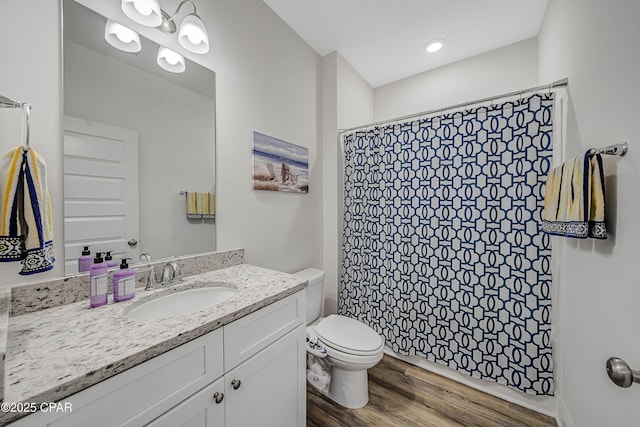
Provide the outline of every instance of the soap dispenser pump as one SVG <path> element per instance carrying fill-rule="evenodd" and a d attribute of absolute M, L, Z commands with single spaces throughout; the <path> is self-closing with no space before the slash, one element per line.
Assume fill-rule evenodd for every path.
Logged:
<path fill-rule="evenodd" d="M 89 277 L 90 283 L 90 305 L 92 308 L 101 306 L 107 304 L 108 298 L 108 273 L 107 266 L 102 257 L 102 253 L 98 252 L 90 269 Z"/>
<path fill-rule="evenodd" d="M 90 255 L 89 246 L 84 246 L 84 248 L 82 252 L 82 256 L 78 258 L 78 272 L 82 272 L 89 271 L 93 262 L 93 257 Z"/>
<path fill-rule="evenodd" d="M 122 258 L 120 269 L 113 274 L 113 287 L 114 301 L 118 302 L 132 299 L 135 295 L 135 287 L 136 279 L 134 270 L 129 268 L 127 261 L 132 258 Z"/>

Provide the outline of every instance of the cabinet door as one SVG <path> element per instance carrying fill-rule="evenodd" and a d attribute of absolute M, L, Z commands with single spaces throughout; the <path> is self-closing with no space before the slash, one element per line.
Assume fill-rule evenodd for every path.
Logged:
<path fill-rule="evenodd" d="M 259 426 L 264 427 L 301 427 L 306 425 L 306 370 L 305 325 L 302 324 L 225 375 L 226 427 L 235 427 Z"/>
<path fill-rule="evenodd" d="M 178 405 L 147 425 L 147 427 L 224 427 L 225 423 L 224 394 L 224 379 L 221 378 Z"/>

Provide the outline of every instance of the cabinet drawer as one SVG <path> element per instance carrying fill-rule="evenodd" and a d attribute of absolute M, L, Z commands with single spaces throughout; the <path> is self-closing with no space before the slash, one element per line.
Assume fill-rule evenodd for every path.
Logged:
<path fill-rule="evenodd" d="M 146 426 L 147 427 L 221 427 L 225 425 L 224 378 L 221 378 L 216 381 L 199 392 L 189 398 Z"/>
<path fill-rule="evenodd" d="M 143 425 L 157 417 L 170 408 L 223 374 L 223 334 L 221 328 L 204 336 L 184 344 L 170 351 L 97 384 L 63 400 L 72 404 L 73 412 L 65 414 L 45 413 L 39 412 L 17 421 L 16 426 L 86 427 L 92 425 L 97 425 L 130 427 Z"/>
<path fill-rule="evenodd" d="M 305 292 L 301 291 L 296 293 L 224 326 L 224 359 L 225 371 L 232 369 L 304 322 L 305 308 Z"/>

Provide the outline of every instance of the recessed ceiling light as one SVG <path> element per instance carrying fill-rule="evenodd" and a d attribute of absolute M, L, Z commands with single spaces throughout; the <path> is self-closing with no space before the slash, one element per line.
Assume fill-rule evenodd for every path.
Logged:
<path fill-rule="evenodd" d="M 429 53 L 434 53 L 440 50 L 443 46 L 445 42 L 445 38 L 437 38 L 430 41 L 425 44 L 425 50 Z"/>

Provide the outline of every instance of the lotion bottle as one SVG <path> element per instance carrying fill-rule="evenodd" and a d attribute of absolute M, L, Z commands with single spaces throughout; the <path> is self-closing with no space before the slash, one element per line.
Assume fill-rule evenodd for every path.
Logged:
<path fill-rule="evenodd" d="M 104 260 L 107 265 L 107 268 L 110 268 L 118 266 L 118 263 L 112 259 L 111 251 L 106 251 Z"/>
<path fill-rule="evenodd" d="M 135 296 L 135 286 L 136 282 L 135 271 L 128 267 L 127 260 L 131 258 L 122 258 L 122 261 L 120 265 L 120 269 L 113 274 L 113 289 L 114 301 L 118 302 L 121 301 L 125 301 L 131 299 Z"/>
<path fill-rule="evenodd" d="M 97 252 L 90 270 L 89 276 L 90 284 L 90 307 L 95 308 L 107 304 L 108 296 L 108 275 L 107 266 L 102 257 L 102 253 Z"/>
<path fill-rule="evenodd" d="M 89 246 L 84 246 L 84 248 L 82 252 L 82 256 L 78 258 L 78 272 L 82 272 L 89 271 L 93 263 L 93 257 L 90 255 Z"/>

